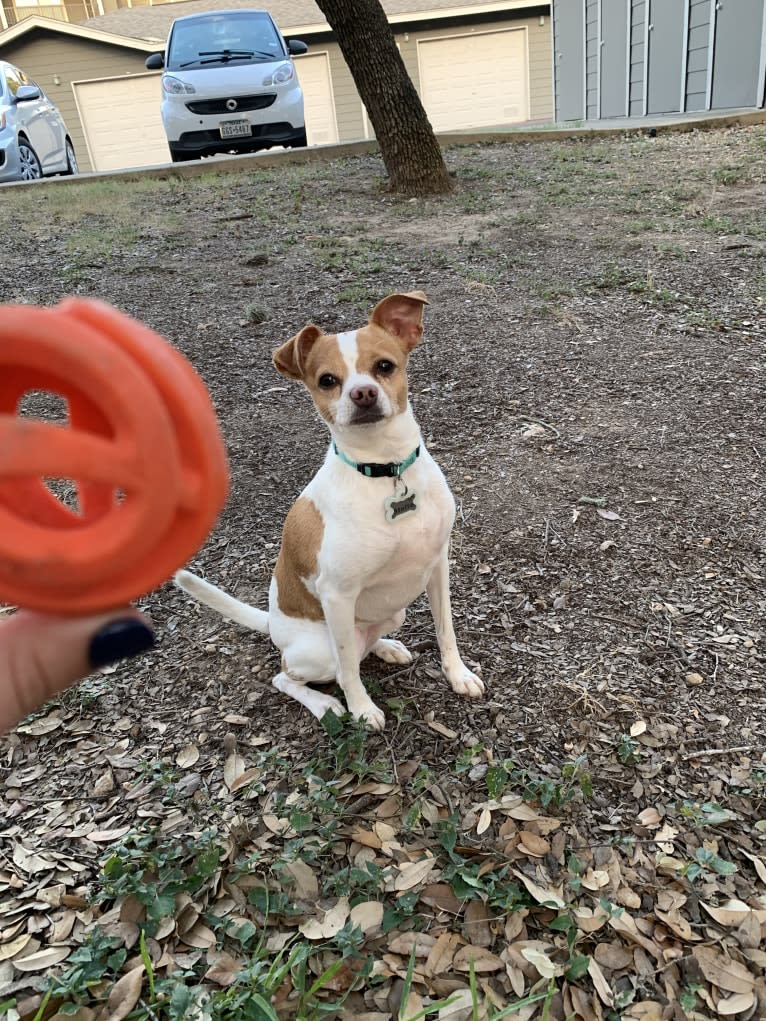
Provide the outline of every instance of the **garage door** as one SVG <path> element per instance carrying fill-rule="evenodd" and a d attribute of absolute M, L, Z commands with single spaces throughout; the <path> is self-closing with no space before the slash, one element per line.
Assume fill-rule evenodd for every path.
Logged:
<path fill-rule="evenodd" d="M 520 29 L 418 41 L 418 54 L 422 101 L 435 131 L 478 128 L 523 121 L 529 118 L 528 95 L 527 41 L 525 29 Z"/>
<path fill-rule="evenodd" d="M 295 58 L 295 65 L 303 93 L 307 136 L 309 145 L 333 143 L 338 141 L 338 132 L 328 53 L 318 53 Z"/>
<path fill-rule="evenodd" d="M 169 162 L 170 158 L 160 114 L 160 75 L 155 73 L 92 81 L 76 82 L 73 86 L 92 166 L 96 170 L 106 170 L 137 167 Z"/>

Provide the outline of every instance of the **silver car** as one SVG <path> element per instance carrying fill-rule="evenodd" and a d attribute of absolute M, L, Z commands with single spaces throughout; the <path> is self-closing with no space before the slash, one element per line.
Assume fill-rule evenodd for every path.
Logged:
<path fill-rule="evenodd" d="M 41 88 L 16 66 L 0 60 L 0 183 L 12 181 L 29 181 L 53 174 L 76 174 L 78 169 L 75 151 L 64 122 L 56 107 Z"/>

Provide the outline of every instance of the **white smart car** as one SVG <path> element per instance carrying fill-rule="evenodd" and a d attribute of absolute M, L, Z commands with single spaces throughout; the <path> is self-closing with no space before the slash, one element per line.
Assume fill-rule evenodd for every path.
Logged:
<path fill-rule="evenodd" d="M 239 9 L 188 15 L 173 20 L 164 53 L 154 53 L 145 60 L 148 70 L 163 69 L 161 115 L 173 161 L 182 161 L 222 152 L 249 152 L 276 146 L 298 147 L 307 145 L 303 97 L 291 56 L 307 52 L 306 44 L 298 40 L 284 40 L 270 14 L 265 10 Z"/>

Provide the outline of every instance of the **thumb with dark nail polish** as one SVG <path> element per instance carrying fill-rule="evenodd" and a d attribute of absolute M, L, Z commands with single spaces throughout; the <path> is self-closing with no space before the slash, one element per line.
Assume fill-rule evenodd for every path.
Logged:
<path fill-rule="evenodd" d="M 58 693 L 98 668 L 122 659 L 135 656 L 154 647 L 155 638 L 147 620 L 130 606 L 107 614 L 78 618 L 55 617 L 22 610 L 0 621 L 0 731 L 6 730 Z"/>

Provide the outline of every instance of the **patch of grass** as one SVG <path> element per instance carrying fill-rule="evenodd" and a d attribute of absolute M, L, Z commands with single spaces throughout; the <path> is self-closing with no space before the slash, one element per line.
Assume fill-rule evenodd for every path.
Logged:
<path fill-rule="evenodd" d="M 599 289 L 611 289 L 623 286 L 629 283 L 632 276 L 630 272 L 616 263 L 611 262 L 606 264 L 598 275 L 592 281 L 592 285 Z"/>
<path fill-rule="evenodd" d="M 716 183 L 725 186 L 730 186 L 740 183 L 746 179 L 747 173 L 745 168 L 740 164 L 718 167 L 713 173 L 713 178 Z"/>
<path fill-rule="evenodd" d="M 625 222 L 623 228 L 626 233 L 635 235 L 652 233 L 658 229 L 656 222 L 650 219 L 645 218 Z"/>
<path fill-rule="evenodd" d="M 369 239 L 350 242 L 332 238 L 320 238 L 315 245 L 315 260 L 321 268 L 340 274 L 348 273 L 360 278 L 384 272 L 388 264 L 384 254 L 384 247 L 381 242 Z"/>
<path fill-rule="evenodd" d="M 258 302 L 249 302 L 244 309 L 244 316 L 247 322 L 253 325 L 258 325 L 268 321 L 271 316 L 271 310 L 266 306 Z"/>
<path fill-rule="evenodd" d="M 682 301 L 682 297 L 678 292 L 665 288 L 658 287 L 655 281 L 653 272 L 649 269 L 645 277 L 632 280 L 626 287 L 631 293 L 643 295 L 652 304 L 668 306 L 672 306 Z"/>
<path fill-rule="evenodd" d="M 659 241 L 655 243 L 654 248 L 658 255 L 664 256 L 670 258 L 684 260 L 688 260 L 688 251 L 679 243 Z"/>
<path fill-rule="evenodd" d="M 211 831 L 195 837 L 168 839 L 149 833 L 129 836 L 114 848 L 103 863 L 100 899 L 110 899 L 130 895 L 144 907 L 146 912 L 144 927 L 149 935 L 153 935 L 161 919 L 174 914 L 177 894 L 196 894 L 213 876 L 219 864 L 221 852 Z"/>
<path fill-rule="evenodd" d="M 370 306 L 375 304 L 383 295 L 361 283 L 354 283 L 344 288 L 337 293 L 335 298 L 336 304 L 349 304 L 359 311 L 365 312 L 369 311 Z"/>

